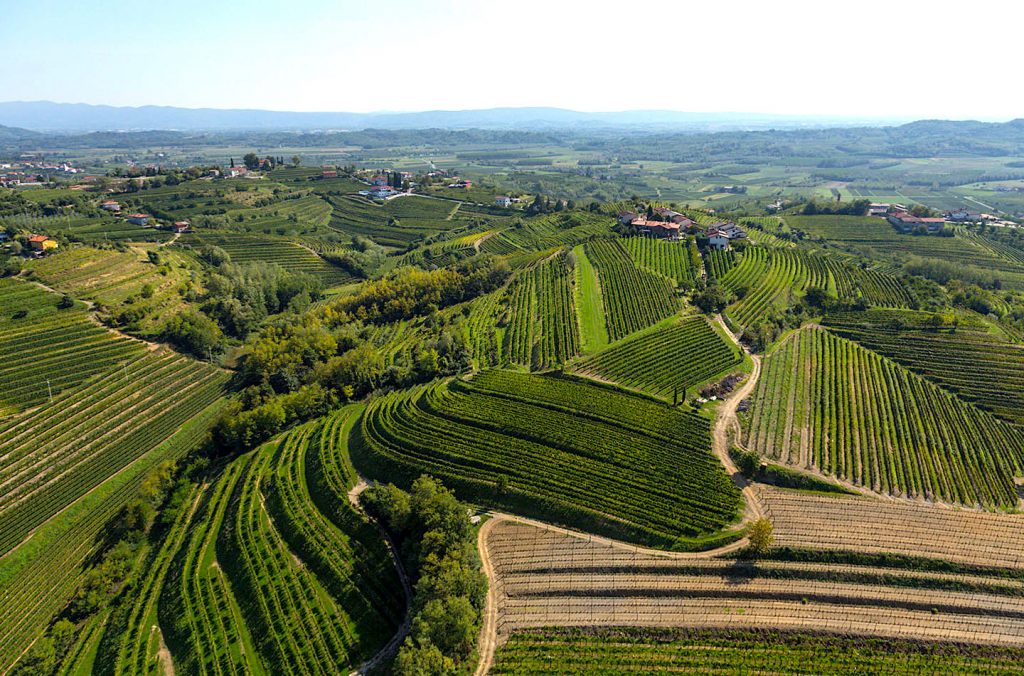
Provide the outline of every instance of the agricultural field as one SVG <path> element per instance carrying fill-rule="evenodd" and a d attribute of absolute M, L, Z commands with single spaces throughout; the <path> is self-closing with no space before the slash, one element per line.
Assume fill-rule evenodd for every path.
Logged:
<path fill-rule="evenodd" d="M 744 327 L 780 315 L 786 307 L 800 300 L 812 286 L 822 290 L 831 298 L 854 301 L 863 298 L 868 304 L 885 307 L 906 307 L 914 300 L 897 279 L 886 273 L 870 267 L 862 267 L 848 258 L 795 249 L 760 246 L 747 246 L 741 253 L 727 252 L 715 252 L 711 253 L 710 275 L 716 278 L 739 299 L 728 308 L 729 319 Z"/>
<path fill-rule="evenodd" d="M 550 369 L 564 363 L 578 354 L 580 350 L 579 328 L 576 318 L 574 283 L 574 259 L 571 253 L 561 251 L 542 261 L 532 268 L 521 273 L 508 289 L 508 325 L 504 332 L 506 361 L 536 370 Z"/>
<path fill-rule="evenodd" d="M 575 630 L 586 632 L 626 627 L 661 629 L 748 634 L 753 631 L 818 633 L 852 637 L 888 645 L 880 639 L 983 645 L 1017 649 L 1024 647 L 1019 616 L 1013 609 L 1021 604 L 1019 579 L 1003 577 L 998 571 L 962 573 L 905 569 L 884 561 L 854 565 L 836 563 L 699 557 L 692 554 L 653 551 L 501 516 L 484 524 L 483 546 L 492 574 L 497 652 L 496 671 L 500 672 L 504 646 L 510 646 L 514 660 L 531 659 L 529 652 L 517 655 L 517 643 L 526 632 Z M 698 651 L 689 658 L 735 668 L 753 659 L 741 652 Z M 773 654 L 785 664 L 785 650 Z M 535 659 L 543 660 L 543 647 L 539 647 Z"/>
<path fill-rule="evenodd" d="M 574 246 L 594 236 L 607 236 L 614 222 L 610 218 L 595 214 L 583 212 L 552 214 L 528 219 L 516 219 L 498 234 L 489 238 L 482 244 L 481 251 L 498 254 L 508 254 L 518 251 L 544 251 L 559 247 Z"/>
<path fill-rule="evenodd" d="M 171 437 L 178 428 L 214 404 L 223 395 L 227 373 L 163 350 L 156 352 L 145 351 L 77 389 L 67 390 L 51 403 L 0 424 L 0 555 L 10 551 L 36 528 Z"/>
<path fill-rule="evenodd" d="M 39 524 L 21 545 L 6 552 L 0 560 L 0 671 L 10 668 L 57 613 L 61 611 L 75 595 L 85 576 L 85 566 L 101 545 L 98 540 L 111 519 L 133 499 L 148 474 L 162 462 L 178 460 L 194 449 L 208 431 L 223 407 L 221 399 L 181 423 L 165 440 L 153 439 L 137 458 L 65 507 L 56 518 L 46 518 L 59 506 L 51 499 L 40 503 L 33 514 L 24 509 L 19 511 L 21 524 L 4 521 L 7 537 L 15 536 L 31 523 Z M 100 450 L 114 461 L 129 448 L 126 442 L 142 440 L 136 431 L 123 441 L 111 438 Z M 92 428 L 106 427 L 105 412 L 94 408 L 81 410 L 80 417 L 91 418 Z M 95 388 L 89 389 L 54 406 L 84 406 L 96 398 L 88 396 Z M 62 491 L 51 490 L 38 496 L 67 500 L 69 492 L 83 488 L 65 483 Z M 96 479 L 98 470 L 111 471 L 94 463 L 81 467 L 89 473 L 82 477 Z M 46 416 L 36 415 L 36 429 L 50 429 Z M 66 433 L 73 421 L 61 424 Z M 5 449 L 16 442 L 3 441 Z M 81 427 L 90 427 L 87 419 Z M 6 425 L 8 431 L 16 428 Z"/>
<path fill-rule="evenodd" d="M 881 218 L 801 214 L 846 208 L 852 198 L 988 210 L 1008 219 L 1024 202 L 1024 145 L 1017 125 L 978 124 L 981 143 L 931 122 L 903 127 L 702 133 L 633 132 L 381 129 L 308 133 L 99 134 L 115 146 L 45 150 L 97 175 L 72 189 L 67 174 L 36 188 L 0 191 L 0 674 L 695 673 L 1022 673 L 1024 639 L 1024 239 L 1012 223 L 946 227 L 940 236 L 902 235 Z M 682 211 L 698 225 L 679 242 L 632 236 L 616 217 L 661 207 Z M 252 152 L 281 154 L 294 165 L 229 180 L 191 178 Z M 424 192 L 377 201 L 358 194 L 375 172 L 410 171 Z M 127 224 L 98 206 L 108 196 L 161 222 L 188 219 L 195 231 L 180 235 Z M 709 249 L 706 228 L 734 221 L 749 235 L 724 252 Z M 238 264 L 264 262 L 313 277 L 238 275 L 211 247 Z M 474 179 L 472 191 L 432 186 L 421 175 L 434 168 Z M 35 257 L 36 232 L 60 238 L 60 250 Z M 508 210 L 492 203 L 501 193 L 524 197 Z M 166 340 L 212 363 L 197 362 L 156 341 Z M 44 138 L 30 135 L 8 162 Z"/>
<path fill-rule="evenodd" d="M 824 323 L 832 333 L 856 342 L 899 363 L 981 408 L 1018 425 L 1024 423 L 1024 346 L 1012 342 L 977 315 L 956 316 L 956 327 L 935 327 L 932 322 L 934 316 L 924 312 L 873 310 L 867 313 L 845 313 L 827 316 Z"/>
<path fill-rule="evenodd" d="M 587 257 L 594 265 L 600 284 L 607 331 L 610 341 L 616 341 L 669 317 L 679 311 L 680 305 L 671 282 L 664 277 L 637 266 L 630 255 L 618 240 L 598 239 L 588 243 L 585 247 Z"/>
<path fill-rule="evenodd" d="M 295 242 L 284 238 L 266 237 L 217 232 L 219 233 L 199 233 L 183 236 L 181 243 L 196 247 L 216 246 L 226 251 L 234 263 L 261 262 L 276 263 L 290 272 L 308 274 L 318 278 L 327 286 L 337 286 L 354 280 L 353 276 L 345 270 L 330 263 L 312 250 Z"/>
<path fill-rule="evenodd" d="M 645 237 L 631 237 L 622 240 L 622 244 L 630 254 L 636 264 L 670 279 L 678 286 L 684 284 L 692 285 L 702 272 L 702 259 L 694 241 L 674 242 Z"/>
<path fill-rule="evenodd" d="M 67 308 L 59 307 L 62 297 L 45 290 L 34 284 L 12 279 L 0 279 L 0 355 L 0 382 L 4 383 L 0 395 L 0 418 L 34 407 L 122 364 L 137 358 L 145 351 L 143 344 L 99 326 L 82 304 L 76 303 Z"/>
<path fill-rule="evenodd" d="M 752 399 L 745 437 L 747 447 L 758 454 L 796 467 L 813 469 L 876 492 L 912 499 L 954 503 L 991 509 L 1011 509 L 1020 503 L 1014 480 L 1024 461 L 1024 431 L 1003 422 L 876 353 L 820 328 L 807 328 L 791 334 L 765 358 L 762 374 Z"/>
<path fill-rule="evenodd" d="M 108 215 L 100 216 L 67 212 L 63 215 L 43 216 L 20 215 L 0 218 L 0 227 L 8 225 L 34 232 L 39 232 L 57 237 L 64 236 L 71 240 L 88 244 L 107 242 L 139 243 L 144 242 L 163 242 L 169 240 L 172 236 L 170 232 L 141 226 Z"/>
<path fill-rule="evenodd" d="M 956 644 L 874 639 L 864 637 L 764 630 L 738 630 L 636 629 L 628 626 L 590 629 L 541 629 L 516 632 L 498 651 L 490 674 L 561 674 L 602 675 L 624 673 L 680 672 L 687 673 L 881 673 L 904 676 L 926 673 L 966 674 L 1016 674 L 1023 655 L 1017 648 L 973 647 Z"/>
<path fill-rule="evenodd" d="M 200 274 L 195 262 L 181 253 L 165 247 L 157 249 L 131 247 L 123 251 L 82 246 L 70 249 L 32 262 L 27 266 L 31 277 L 56 290 L 92 303 L 101 314 L 112 319 L 114 324 L 140 334 L 156 334 L 168 317 L 185 309 L 188 305 L 183 296 L 188 289 L 198 290 Z M 160 262 L 155 264 L 147 257 L 150 250 L 158 253 Z"/>
<path fill-rule="evenodd" d="M 710 452 L 709 422 L 695 413 L 675 410 L 646 399 L 566 379 L 493 370 L 479 373 L 471 379 L 442 382 L 383 397 L 368 405 L 353 445 L 354 464 L 370 476 L 385 476 L 406 482 L 423 472 L 444 479 L 464 495 L 506 509 L 525 511 L 629 539 L 669 547 L 691 547 L 732 523 L 738 514 L 738 492 Z"/>
<path fill-rule="evenodd" d="M 229 465 L 210 489 L 191 531 L 179 546 L 160 596 L 160 620 L 176 663 L 200 674 L 234 670 L 271 674 L 294 668 L 302 672 L 350 670 L 379 650 L 396 632 L 404 614 L 406 599 L 392 559 L 377 529 L 349 503 L 347 492 L 357 483 L 344 442 L 361 409 L 349 406 L 326 418 L 302 426 Z"/>
<path fill-rule="evenodd" d="M 465 221 L 457 217 L 460 203 L 414 196 L 404 196 L 388 200 L 382 204 L 373 200 L 356 195 L 341 195 L 328 198 L 333 209 L 330 222 L 331 228 L 348 236 L 365 236 L 382 245 L 402 249 L 413 243 L 466 224 Z"/>
<path fill-rule="evenodd" d="M 759 484 L 755 489 L 758 501 L 773 525 L 775 542 L 778 547 L 819 553 L 827 558 L 831 553 L 893 555 L 913 560 L 931 559 L 976 568 L 1024 569 L 1024 535 L 1019 514 L 1002 514 L 847 496 L 817 494 L 803 491 L 787 490 Z"/>
<path fill-rule="evenodd" d="M 1024 264 L 979 243 L 976 237 L 968 236 L 964 228 L 954 227 L 954 237 L 920 236 L 899 233 L 885 219 L 874 217 L 842 216 L 785 216 L 787 225 L 844 247 L 859 254 L 882 260 L 888 259 L 905 260 L 911 257 L 940 260 L 969 268 L 996 271 L 1014 288 L 1024 288 Z"/>
<path fill-rule="evenodd" d="M 670 401 L 684 399 L 688 389 L 741 364 L 742 356 L 732 344 L 728 342 L 702 317 L 690 317 L 625 339 L 602 351 L 581 360 L 573 366 L 574 373 L 608 381 Z"/>
<path fill-rule="evenodd" d="M 168 569 L 158 602 L 158 620 L 176 667 L 190 673 L 241 673 L 268 674 L 259 658 L 251 633 L 242 617 L 238 600 L 217 560 L 216 545 L 218 533 L 222 529 L 230 500 L 241 475 L 252 459 L 246 456 L 230 464 L 204 493 L 202 502 L 193 517 L 192 526 Z"/>

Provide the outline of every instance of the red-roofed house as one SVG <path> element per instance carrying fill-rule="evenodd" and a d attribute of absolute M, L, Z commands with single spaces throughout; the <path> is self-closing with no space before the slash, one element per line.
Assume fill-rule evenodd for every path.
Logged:
<path fill-rule="evenodd" d="M 681 234 L 681 229 L 679 224 L 663 221 L 649 221 L 643 218 L 639 217 L 631 221 L 630 225 L 639 228 L 643 234 L 652 237 L 675 240 L 679 239 Z"/>
<path fill-rule="evenodd" d="M 113 212 L 119 212 L 122 206 L 116 201 L 110 200 L 106 200 L 100 204 L 102 209 Z"/>
<path fill-rule="evenodd" d="M 41 252 L 58 248 L 58 242 L 44 235 L 31 235 L 28 239 L 31 248 L 35 251 Z"/>
<path fill-rule="evenodd" d="M 143 226 L 147 225 L 149 220 L 151 216 L 147 214 L 136 213 L 128 215 L 127 221 L 134 224 Z"/>
<path fill-rule="evenodd" d="M 191 231 L 190 223 L 187 221 L 177 221 L 171 226 L 171 230 L 176 233 L 183 233 Z"/>

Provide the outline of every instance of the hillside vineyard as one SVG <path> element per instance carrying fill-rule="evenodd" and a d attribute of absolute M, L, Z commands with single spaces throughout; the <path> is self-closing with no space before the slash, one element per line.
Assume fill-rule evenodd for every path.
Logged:
<path fill-rule="evenodd" d="M 1024 659 L 1024 171 L 1024 126 L 932 122 L 895 127 L 699 133 L 597 129 L 374 129 L 341 131 L 125 132 L 59 136 L 0 127 L 0 675 L 219 674 L 1019 673 Z"/>

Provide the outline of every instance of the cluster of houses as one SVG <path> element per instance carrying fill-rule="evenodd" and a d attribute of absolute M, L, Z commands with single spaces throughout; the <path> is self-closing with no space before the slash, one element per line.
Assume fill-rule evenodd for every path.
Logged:
<path fill-rule="evenodd" d="M 922 228 L 931 233 L 940 232 L 946 223 L 962 224 L 967 223 L 976 223 L 991 219 L 988 215 L 962 208 L 945 212 L 942 217 L 923 217 L 912 215 L 905 205 L 894 203 L 870 203 L 866 215 L 886 218 L 900 233 L 909 233 L 917 231 Z"/>
<path fill-rule="evenodd" d="M 451 188 L 464 189 L 468 189 L 472 188 L 472 181 L 468 179 L 462 179 L 449 183 L 447 187 Z"/>
<path fill-rule="evenodd" d="M 645 235 L 673 241 L 684 239 L 686 234 L 692 233 L 696 228 L 696 223 L 685 215 L 667 208 L 662 207 L 654 209 L 651 215 L 646 217 L 630 211 L 619 213 L 618 218 L 620 223 L 638 228 Z M 706 233 L 710 247 L 721 250 L 728 249 L 733 241 L 746 238 L 746 233 L 734 223 L 724 221 L 707 226 Z"/>
<path fill-rule="evenodd" d="M 159 229 L 166 229 L 176 233 L 182 233 L 191 232 L 191 227 L 189 221 L 184 220 L 178 221 L 168 224 L 157 222 L 151 215 L 143 213 L 132 213 L 124 216 L 125 220 L 130 223 L 144 227 L 153 227 Z M 105 200 L 100 204 L 100 208 L 109 212 L 116 213 L 120 213 L 122 208 L 121 204 L 113 200 Z"/>

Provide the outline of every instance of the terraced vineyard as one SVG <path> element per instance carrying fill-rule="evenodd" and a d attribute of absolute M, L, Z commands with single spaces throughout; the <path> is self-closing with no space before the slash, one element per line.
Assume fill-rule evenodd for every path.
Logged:
<path fill-rule="evenodd" d="M 726 270 L 718 279 L 740 299 L 729 307 L 729 318 L 743 326 L 748 326 L 763 318 L 769 318 L 783 311 L 785 307 L 800 299 L 811 286 L 823 289 L 832 297 L 852 300 L 862 297 L 869 303 L 876 306 L 905 307 L 912 302 L 911 296 L 895 278 L 874 268 L 857 265 L 850 259 L 810 252 L 757 246 L 747 248 L 740 254 L 734 254 L 737 262 L 730 264 L 727 258 L 712 258 L 712 277 L 722 270 Z"/>
<path fill-rule="evenodd" d="M 684 282 L 692 284 L 702 273 L 702 260 L 694 240 L 675 242 L 646 237 L 630 237 L 620 240 L 637 265 L 648 269 L 674 281 L 677 285 Z"/>
<path fill-rule="evenodd" d="M 223 527 L 228 504 L 240 477 L 251 461 L 250 455 L 231 463 L 212 486 L 205 492 L 204 501 L 196 515 L 186 541 L 170 567 L 159 599 L 159 620 L 172 653 L 176 669 L 185 673 L 214 674 L 266 673 L 248 628 L 242 617 L 238 602 L 217 559 L 216 546 L 217 536 Z"/>
<path fill-rule="evenodd" d="M 578 354 L 580 350 L 579 328 L 576 318 L 574 286 L 575 277 L 569 253 L 562 251 L 544 260 L 529 270 L 521 273 L 508 289 L 509 307 L 509 319 L 504 346 L 507 361 L 536 369 L 549 369 L 565 362 Z"/>
<path fill-rule="evenodd" d="M 365 236 L 382 245 L 405 249 L 409 244 L 466 223 L 449 219 L 454 213 L 458 203 L 415 196 L 405 196 L 390 200 L 382 204 L 363 197 L 349 195 L 328 197 L 333 209 L 330 223 L 332 228 L 345 234 Z"/>
<path fill-rule="evenodd" d="M 678 411 L 651 401 L 560 378 L 486 370 L 469 381 L 448 381 L 389 395 L 371 403 L 362 418 L 353 452 L 356 465 L 370 476 L 383 476 L 407 482 L 426 472 L 456 487 L 462 497 L 559 520 L 586 524 L 588 528 L 662 546 L 696 546 L 691 539 L 712 534 L 735 520 L 739 508 L 738 492 L 710 451 L 709 422 L 697 414 Z"/>
<path fill-rule="evenodd" d="M 57 308 L 62 298 L 33 284 L 9 279 L 0 279 L 0 355 L 0 382 L 4 383 L 0 395 L 0 417 L 47 402 L 51 393 L 56 396 L 139 356 L 144 350 L 142 344 L 106 330 L 93 321 L 81 305 L 65 309 Z"/>
<path fill-rule="evenodd" d="M 1024 654 L 1020 649 L 983 647 L 899 640 L 880 641 L 856 636 L 832 636 L 809 632 L 804 633 L 763 630 L 728 630 L 598 628 L 594 629 L 542 629 L 518 632 L 499 650 L 491 674 L 590 674 L 675 672 L 690 673 L 776 673 L 839 674 L 862 673 L 914 676 L 923 673 L 971 674 L 1016 674 Z"/>
<path fill-rule="evenodd" d="M 709 278 L 718 279 L 722 279 L 737 264 L 739 257 L 735 250 L 720 251 L 713 248 L 706 253 L 707 261 L 705 266 Z"/>
<path fill-rule="evenodd" d="M 189 526 L 202 493 L 202 488 L 193 485 L 187 499 L 177 518 L 165 536 L 162 546 L 151 554 L 147 561 L 145 573 L 137 588 L 137 594 L 131 601 L 122 605 L 107 623 L 100 648 L 102 659 L 114 673 L 127 675 L 157 672 L 162 636 L 158 629 L 157 605 L 161 590 L 174 557 L 181 548 L 188 532 Z"/>
<path fill-rule="evenodd" d="M 362 408 L 351 405 L 326 418 L 303 425 L 229 465 L 212 488 L 170 570 L 160 598 L 160 616 L 177 668 L 193 673 L 346 673 L 372 655 L 393 637 L 405 613 L 406 596 L 389 552 L 378 530 L 350 504 L 347 494 L 357 480 L 348 458 L 346 439 Z"/>
<path fill-rule="evenodd" d="M 746 437 L 748 447 L 763 456 L 804 468 L 814 468 L 851 483 L 896 496 L 983 506 L 987 508 L 1013 508 L 1019 503 L 1013 475 L 1021 469 L 1024 456 L 1024 432 L 981 411 L 875 353 L 819 328 L 810 328 L 795 333 L 768 356 L 753 399 Z"/>
<path fill-rule="evenodd" d="M 1020 580 L 1003 577 L 997 571 L 967 575 L 871 565 L 820 564 L 769 560 L 749 561 L 700 557 L 641 549 L 616 542 L 499 517 L 485 524 L 483 533 L 497 615 L 495 626 L 498 645 L 522 632 L 547 627 L 573 628 L 634 627 L 740 631 L 795 631 L 893 639 L 1024 647 L 1024 599 Z M 692 659 L 721 659 L 726 665 L 741 656 L 702 650 L 692 655 Z"/>
<path fill-rule="evenodd" d="M 866 313 L 847 313 L 828 316 L 824 322 L 832 333 L 851 340 L 894 360 L 917 373 L 1005 420 L 1018 424 L 1024 423 L 1024 346 L 1007 342 L 992 333 L 986 324 L 970 326 L 967 321 L 959 322 L 956 329 L 937 329 L 930 324 L 933 314 L 922 312 L 873 310 Z"/>
<path fill-rule="evenodd" d="M 148 474 L 163 461 L 179 459 L 201 442 L 224 406 L 221 399 L 179 427 L 172 437 L 150 448 L 136 460 L 62 511 L 59 519 L 52 519 L 38 527 L 24 544 L 6 553 L 0 561 L 0 671 L 8 670 L 27 647 L 37 638 L 41 630 L 72 599 L 84 576 L 84 563 L 96 550 L 100 534 L 111 518 L 137 495 L 140 486 Z"/>
<path fill-rule="evenodd" d="M 211 245 L 224 249 L 230 256 L 233 262 L 240 263 L 260 261 L 270 263 L 275 263 L 292 272 L 309 274 L 319 278 L 328 286 L 343 284 L 354 280 L 353 276 L 343 269 L 333 265 L 310 250 L 286 239 L 261 237 L 223 233 L 204 233 L 184 236 L 182 242 L 196 246 Z"/>
<path fill-rule="evenodd" d="M 999 514 L 905 503 L 884 502 L 858 497 L 824 495 L 757 485 L 756 492 L 760 503 L 773 524 L 776 546 L 808 550 L 828 550 L 931 558 L 972 566 L 1024 569 L 1024 531 L 1021 526 L 1024 519 L 1018 514 Z"/>
<path fill-rule="evenodd" d="M 229 214 L 231 225 L 240 224 L 247 232 L 283 235 L 296 235 L 320 231 L 325 233 L 333 210 L 330 203 L 315 194 L 292 193 L 289 197 L 266 206 L 232 210 Z"/>
<path fill-rule="evenodd" d="M 683 399 L 687 389 L 737 365 L 742 361 L 742 355 L 713 329 L 705 318 L 699 316 L 687 318 L 660 328 L 626 339 L 601 352 L 580 361 L 574 368 L 575 373 L 606 380 L 671 401 L 676 394 Z"/>
<path fill-rule="evenodd" d="M 919 236 L 898 233 L 885 219 L 872 217 L 844 216 L 787 216 L 785 220 L 788 225 L 848 247 L 864 255 L 875 257 L 905 257 L 913 256 L 938 259 L 963 266 L 1000 270 L 1017 286 L 1024 282 L 1024 265 L 1013 258 L 980 243 L 977 238 L 968 235 L 960 228 L 955 237 Z"/>
<path fill-rule="evenodd" d="M 615 341 L 673 315 L 679 310 L 679 303 L 674 294 L 673 286 L 666 278 L 638 267 L 618 240 L 599 239 L 588 242 L 585 249 L 588 259 L 593 262 L 599 277 L 608 335 L 611 340 Z"/>
<path fill-rule="evenodd" d="M 611 219 L 594 214 L 580 212 L 568 214 L 554 214 L 523 221 L 516 221 L 512 227 L 504 229 L 501 233 L 487 239 L 481 247 L 483 251 L 500 254 L 507 254 L 516 251 L 543 251 L 559 247 L 573 246 L 595 236 L 608 236 L 612 223 Z"/>
<path fill-rule="evenodd" d="M 218 544 L 218 558 L 228 574 L 235 592 L 244 600 L 242 611 L 261 655 L 273 673 L 339 673 L 354 666 L 367 651 L 362 644 L 354 610 L 330 594 L 314 570 L 339 564 L 345 566 L 345 553 L 332 550 L 327 542 L 311 542 L 318 550 L 318 560 L 307 565 L 292 552 L 283 536 L 289 525 L 271 517 L 271 511 L 264 504 L 267 492 L 276 491 L 277 481 L 271 480 L 278 448 L 273 443 L 258 450 L 240 477 L 227 517 L 228 527 L 221 532 Z M 307 443 L 310 428 L 306 427 L 287 435 L 282 444 Z M 315 528 L 309 521 L 301 521 L 304 527 Z M 335 574 L 343 573 L 343 569 L 333 568 Z M 293 532 L 290 537 L 303 537 Z M 335 544 L 342 539 L 336 535 Z"/>
<path fill-rule="evenodd" d="M 213 404 L 223 394 L 227 375 L 221 371 L 168 352 L 146 353 L 80 388 L 66 392 L 50 405 L 0 424 L 0 554 L 10 551 L 34 529 L 172 436 L 178 428 Z"/>

